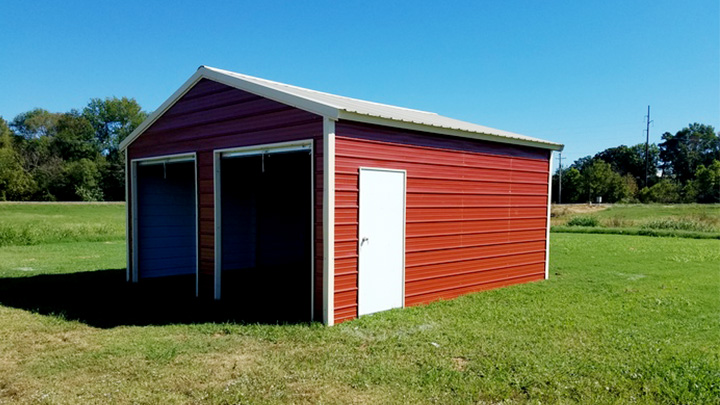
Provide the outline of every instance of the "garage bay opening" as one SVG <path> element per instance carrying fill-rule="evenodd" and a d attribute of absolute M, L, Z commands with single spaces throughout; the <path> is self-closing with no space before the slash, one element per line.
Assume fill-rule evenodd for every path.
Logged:
<path fill-rule="evenodd" d="M 313 208 L 311 150 L 309 145 L 253 151 L 224 152 L 217 157 L 216 177 L 221 192 L 216 197 L 216 213 L 220 226 L 220 270 L 220 277 L 216 286 L 216 298 L 218 285 L 223 306 L 232 306 L 243 320 L 274 321 L 308 321 L 312 315 L 312 212 Z"/>
<path fill-rule="evenodd" d="M 136 202 L 134 216 L 137 226 L 133 226 L 134 234 L 135 265 L 132 280 L 144 279 L 143 283 L 157 284 L 157 294 L 171 293 L 191 298 L 196 295 L 197 259 L 197 215 L 196 172 L 194 156 L 189 157 L 145 160 L 134 162 L 135 187 L 133 196 Z"/>

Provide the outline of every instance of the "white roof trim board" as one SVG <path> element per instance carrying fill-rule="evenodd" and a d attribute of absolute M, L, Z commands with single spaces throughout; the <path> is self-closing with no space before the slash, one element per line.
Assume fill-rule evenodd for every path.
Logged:
<path fill-rule="evenodd" d="M 562 144 L 547 141 L 445 117 L 434 113 L 382 104 L 335 95 L 262 79 L 229 71 L 205 66 L 201 66 L 193 76 L 129 135 L 120 145 L 121 150 L 125 149 L 200 80 L 204 78 L 214 81 L 335 120 L 344 120 L 375 124 L 398 128 L 505 143 L 521 145 L 553 150 L 563 150 Z"/>

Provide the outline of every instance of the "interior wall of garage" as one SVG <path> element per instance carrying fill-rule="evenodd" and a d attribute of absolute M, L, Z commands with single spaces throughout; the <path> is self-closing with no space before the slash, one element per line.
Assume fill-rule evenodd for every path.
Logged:
<path fill-rule="evenodd" d="M 200 296 L 213 296 L 214 248 L 214 202 L 213 198 L 214 150 L 271 143 L 313 139 L 315 210 L 315 285 L 322 285 L 322 245 L 323 141 L 322 117 L 314 114 L 203 78 L 183 96 L 136 140 L 127 149 L 129 160 L 171 154 L 197 152 L 199 215 L 199 228 Z M 322 289 L 315 289 L 315 316 L 322 316 Z"/>
<path fill-rule="evenodd" d="M 405 305 L 415 305 L 439 299 L 449 299 L 465 293 L 544 278 L 549 153 L 543 150 L 457 138 L 439 137 L 421 133 L 340 121 L 336 124 L 335 157 L 336 204 L 335 209 L 335 321 L 340 322 L 357 317 L 358 289 L 358 173 L 360 166 L 407 170 Z"/>

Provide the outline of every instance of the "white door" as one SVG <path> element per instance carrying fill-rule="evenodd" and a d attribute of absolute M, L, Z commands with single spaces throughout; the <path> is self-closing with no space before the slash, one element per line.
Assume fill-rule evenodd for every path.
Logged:
<path fill-rule="evenodd" d="M 360 168 L 359 194 L 359 315 L 367 314 L 404 306 L 404 278 L 405 196 L 405 172 L 385 169 L 368 169 Z"/>

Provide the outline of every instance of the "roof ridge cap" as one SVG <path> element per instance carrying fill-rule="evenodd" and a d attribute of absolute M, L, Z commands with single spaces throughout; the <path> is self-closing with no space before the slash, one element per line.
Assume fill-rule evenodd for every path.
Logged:
<path fill-rule="evenodd" d="M 357 101 L 384 107 L 416 112 L 438 116 L 438 113 L 416 109 L 406 107 L 402 107 L 388 104 L 355 98 L 330 93 L 307 88 L 271 80 L 231 71 L 207 66 L 201 66 L 201 68 L 205 68 L 240 78 L 249 79 L 273 84 L 309 92 L 338 98 L 353 101 Z M 352 110 L 348 110 L 337 106 L 332 106 L 342 110 L 352 112 Z"/>

